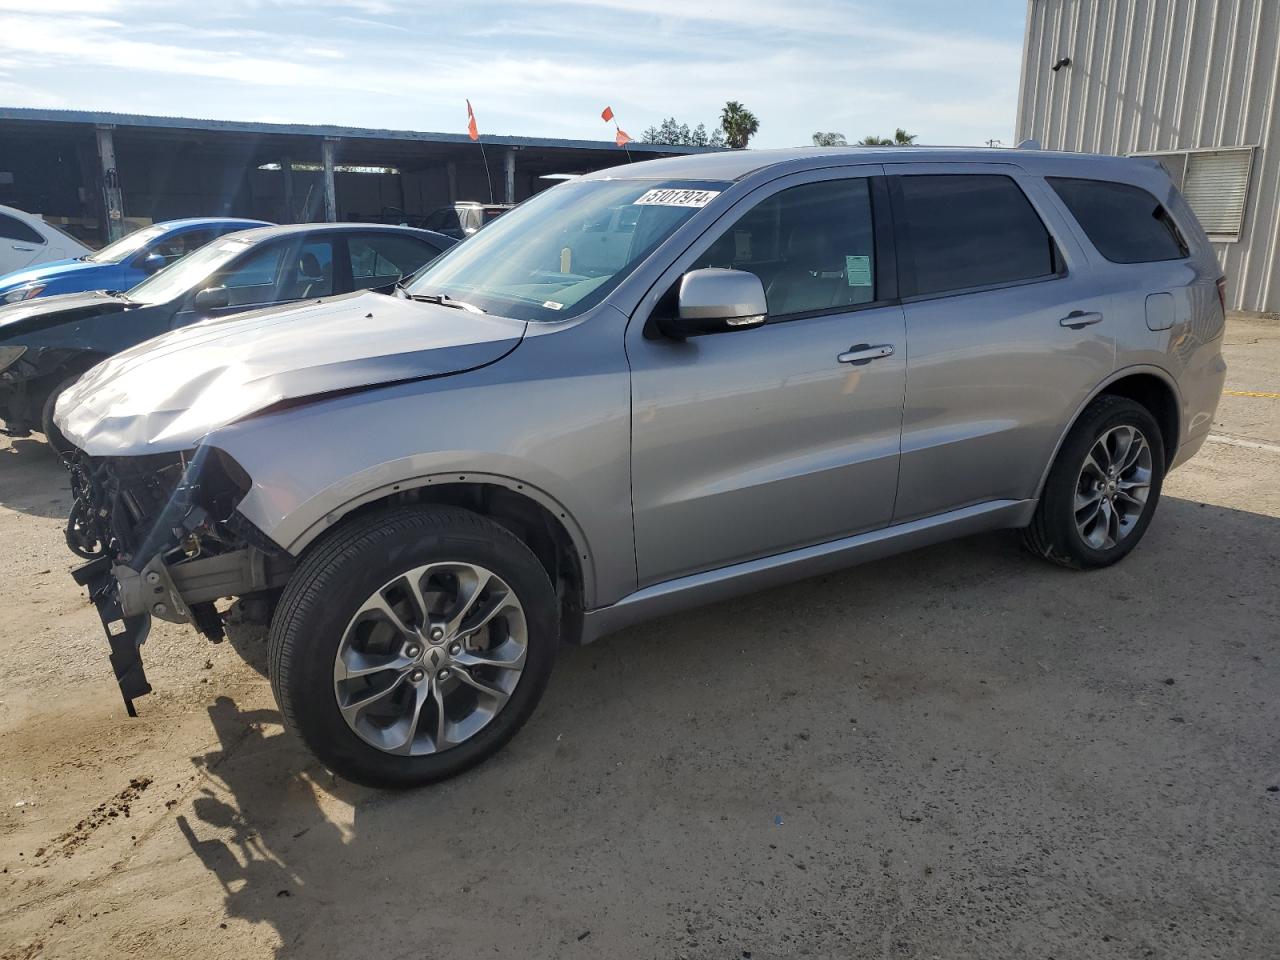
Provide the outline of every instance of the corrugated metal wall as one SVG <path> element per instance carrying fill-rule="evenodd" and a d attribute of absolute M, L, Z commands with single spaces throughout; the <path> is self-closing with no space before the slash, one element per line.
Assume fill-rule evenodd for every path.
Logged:
<path fill-rule="evenodd" d="M 1018 139 L 1035 138 L 1047 149 L 1122 154 L 1216 147 L 1257 146 L 1239 241 L 1215 244 L 1229 279 L 1229 305 L 1234 309 L 1280 311 L 1280 0 L 1029 0 L 1017 123 Z M 1050 68 L 1064 56 L 1072 63 L 1055 73 Z"/>

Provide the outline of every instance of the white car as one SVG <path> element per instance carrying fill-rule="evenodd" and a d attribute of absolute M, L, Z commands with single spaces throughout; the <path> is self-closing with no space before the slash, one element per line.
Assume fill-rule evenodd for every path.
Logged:
<path fill-rule="evenodd" d="M 0 206 L 0 277 L 34 265 L 57 260 L 78 258 L 92 252 L 89 248 L 40 217 L 11 207 Z"/>

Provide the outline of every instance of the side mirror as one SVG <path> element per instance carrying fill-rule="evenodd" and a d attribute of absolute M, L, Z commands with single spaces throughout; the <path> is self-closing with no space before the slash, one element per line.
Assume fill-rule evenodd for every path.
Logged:
<path fill-rule="evenodd" d="M 230 295 L 225 285 L 203 289 L 195 295 L 193 302 L 194 309 L 201 311 L 212 310 L 227 307 L 230 302 Z"/>
<path fill-rule="evenodd" d="M 160 254 L 152 252 L 146 255 L 142 260 L 140 266 L 142 270 L 149 274 L 153 274 L 166 266 L 167 262 L 166 258 Z"/>
<path fill-rule="evenodd" d="M 681 339 L 688 337 L 746 329 L 763 325 L 768 315 L 765 293 L 761 280 L 754 273 L 720 268 L 707 268 L 687 272 L 681 280 L 678 303 L 678 317 L 666 319 L 659 327 L 669 336 Z"/>

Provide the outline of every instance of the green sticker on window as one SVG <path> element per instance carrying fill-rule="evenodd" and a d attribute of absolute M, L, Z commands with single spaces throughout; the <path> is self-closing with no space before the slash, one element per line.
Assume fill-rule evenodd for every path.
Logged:
<path fill-rule="evenodd" d="M 869 287 L 873 284 L 871 273 L 870 256 L 845 256 L 847 285 L 853 287 Z"/>

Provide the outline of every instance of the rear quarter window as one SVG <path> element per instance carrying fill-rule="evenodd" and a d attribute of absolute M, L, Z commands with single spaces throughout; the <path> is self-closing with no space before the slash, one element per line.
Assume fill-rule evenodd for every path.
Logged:
<path fill-rule="evenodd" d="M 1146 190 L 1132 185 L 1100 180 L 1048 177 L 1047 181 L 1061 199 L 1100 254 L 1111 262 L 1123 264 L 1145 263 L 1181 259 L 1188 255 L 1188 248 L 1171 216 L 1159 201 Z"/>

